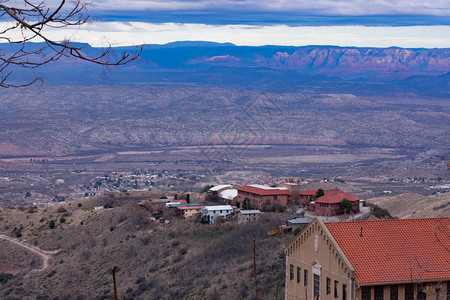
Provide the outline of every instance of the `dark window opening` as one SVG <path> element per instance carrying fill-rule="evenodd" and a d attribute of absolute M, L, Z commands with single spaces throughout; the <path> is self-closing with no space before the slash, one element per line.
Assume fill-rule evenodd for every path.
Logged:
<path fill-rule="evenodd" d="M 390 288 L 390 300 L 398 300 L 398 285 L 392 285 Z"/>
<path fill-rule="evenodd" d="M 290 268 L 290 280 L 292 281 L 294 278 L 294 267 L 291 263 Z"/>
<path fill-rule="evenodd" d="M 371 300 L 371 288 L 369 287 L 362 287 L 362 300 Z"/>
<path fill-rule="evenodd" d="M 314 296 L 315 298 L 319 297 L 320 291 L 320 277 L 321 276 L 314 274 Z"/>
<path fill-rule="evenodd" d="M 300 283 L 301 281 L 301 268 L 299 267 L 297 267 L 297 283 Z"/>
<path fill-rule="evenodd" d="M 424 291 L 425 286 L 421 287 L 423 286 L 419 286 L 418 288 L 418 292 L 417 299 L 420 300 L 426 300 L 426 293 Z"/>
<path fill-rule="evenodd" d="M 304 270 L 304 286 L 308 286 L 308 270 Z"/>
<path fill-rule="evenodd" d="M 384 286 L 377 286 L 375 287 L 374 296 L 374 300 L 383 300 L 383 298 Z"/>
<path fill-rule="evenodd" d="M 343 292 L 342 290 L 343 294 L 343 300 L 346 300 L 347 298 L 347 285 L 345 284 L 343 284 Z"/>
<path fill-rule="evenodd" d="M 447 300 L 450 300 L 450 281 L 448 281 L 447 284 Z"/>
<path fill-rule="evenodd" d="M 327 281 L 326 294 L 329 295 L 331 294 L 331 279 L 327 277 Z"/>
<path fill-rule="evenodd" d="M 414 300 L 414 285 L 412 284 L 409 284 L 405 285 L 405 300 Z"/>
<path fill-rule="evenodd" d="M 338 298 L 338 283 L 339 285 L 338 281 L 334 281 L 334 298 Z"/>

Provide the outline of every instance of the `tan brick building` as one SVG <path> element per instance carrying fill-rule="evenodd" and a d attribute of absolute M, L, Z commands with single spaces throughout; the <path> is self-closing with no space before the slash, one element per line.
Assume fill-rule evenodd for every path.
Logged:
<path fill-rule="evenodd" d="M 299 299 L 306 300 L 450 300 L 450 218 L 410 219 L 329 223 L 325 223 L 316 217 L 304 230 L 303 229 L 285 249 L 286 259 L 286 279 L 285 300 Z"/>

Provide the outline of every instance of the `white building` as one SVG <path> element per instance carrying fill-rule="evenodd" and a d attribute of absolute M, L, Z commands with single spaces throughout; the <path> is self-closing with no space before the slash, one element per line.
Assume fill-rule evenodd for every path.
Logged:
<path fill-rule="evenodd" d="M 256 221 L 258 221 L 259 217 L 259 216 L 261 213 L 261 211 L 259 210 L 241 210 L 238 214 L 238 224 Z"/>
<path fill-rule="evenodd" d="M 201 211 L 202 213 L 202 219 L 210 224 L 214 224 L 217 219 L 221 217 L 227 219 L 228 215 L 232 214 L 233 213 L 233 209 L 231 205 L 216 205 L 212 206 L 207 206 L 203 207 Z"/>
<path fill-rule="evenodd" d="M 218 196 L 221 202 L 225 204 L 227 204 L 232 203 L 234 199 L 237 195 L 238 193 L 237 189 L 228 189 L 219 193 Z"/>

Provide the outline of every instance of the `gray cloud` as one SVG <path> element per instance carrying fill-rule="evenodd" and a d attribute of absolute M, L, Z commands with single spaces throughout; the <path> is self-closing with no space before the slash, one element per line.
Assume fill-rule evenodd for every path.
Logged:
<path fill-rule="evenodd" d="M 297 12 L 301 14 L 334 15 L 394 15 L 398 14 L 409 15 L 425 15 L 450 16 L 450 1 L 446 0 L 421 1 L 415 0 L 343 0 L 339 1 L 333 0 L 222 0 L 124 0 L 119 1 L 115 0 L 93 0 L 96 9 L 103 10 L 143 10 L 166 11 L 212 11 L 217 12 L 224 11 L 229 12 L 233 11 L 238 12 Z"/>

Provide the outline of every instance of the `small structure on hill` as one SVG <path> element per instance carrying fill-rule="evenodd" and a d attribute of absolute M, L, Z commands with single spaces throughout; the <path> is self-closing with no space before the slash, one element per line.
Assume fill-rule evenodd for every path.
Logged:
<path fill-rule="evenodd" d="M 225 220 L 227 219 L 229 215 L 233 213 L 233 209 L 231 205 L 216 205 L 212 206 L 205 206 L 201 209 L 202 215 L 202 221 L 211 224 L 217 223 L 220 220 Z"/>
<path fill-rule="evenodd" d="M 192 218 L 201 214 L 201 211 L 204 206 L 202 205 L 196 204 L 194 205 L 183 205 L 176 207 L 177 211 L 177 214 L 181 216 L 186 219 L 188 218 Z"/>
<path fill-rule="evenodd" d="M 240 207 L 242 209 L 250 209 L 269 210 L 273 210 L 278 208 L 287 206 L 290 193 L 289 189 L 285 187 L 273 187 L 262 185 L 246 185 L 238 188 L 238 194 L 234 201 L 236 206 Z"/>
<path fill-rule="evenodd" d="M 214 201 L 214 202 L 219 200 L 219 195 L 220 193 L 229 189 L 231 189 L 234 187 L 231 185 L 226 184 L 224 185 L 219 185 L 211 187 L 208 191 L 206 195 L 206 200 L 207 202 Z"/>
<path fill-rule="evenodd" d="M 180 205 L 181 204 L 187 204 L 187 201 L 185 200 L 170 200 L 169 202 L 164 205 L 167 207 L 176 207 Z"/>
<path fill-rule="evenodd" d="M 259 210 L 240 210 L 237 215 L 238 215 L 238 224 L 240 224 L 250 222 L 254 222 L 259 220 L 259 215 L 260 217 L 261 211 Z"/>
<path fill-rule="evenodd" d="M 305 207 L 316 215 L 319 216 L 335 216 L 340 215 L 344 213 L 341 203 L 344 199 L 348 200 L 352 204 L 351 208 L 351 212 L 356 213 L 360 211 L 359 203 L 361 199 L 355 196 L 344 192 L 339 190 L 323 190 L 324 193 L 323 196 L 317 197 L 316 196 L 317 191 L 313 190 L 309 190 L 298 193 L 300 197 L 299 202 L 300 205 Z"/>
<path fill-rule="evenodd" d="M 234 200 L 238 194 L 238 190 L 236 189 L 228 189 L 221 191 L 218 195 L 218 199 L 220 203 L 225 204 L 229 204 L 233 203 Z"/>

